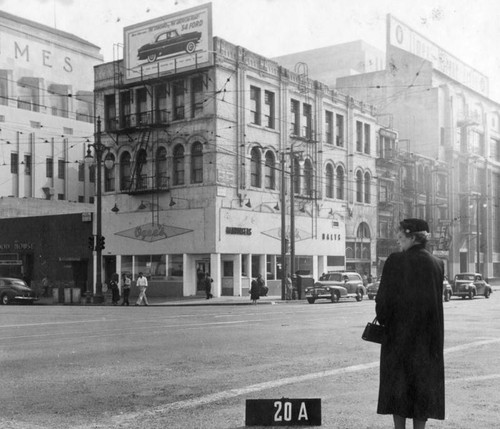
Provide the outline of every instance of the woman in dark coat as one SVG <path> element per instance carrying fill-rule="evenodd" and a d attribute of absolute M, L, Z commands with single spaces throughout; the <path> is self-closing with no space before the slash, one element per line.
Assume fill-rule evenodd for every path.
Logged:
<path fill-rule="evenodd" d="M 444 272 L 443 261 L 435 257 L 425 248 L 428 238 L 429 228 L 427 222 L 419 219 L 406 219 L 401 222 L 397 237 L 401 252 L 391 254 L 385 263 L 376 300 L 376 312 L 379 322 L 387 327 L 387 336 L 382 345 L 380 363 L 380 383 L 377 414 L 393 414 L 395 429 L 405 428 L 406 417 L 413 419 L 414 428 L 423 429 L 428 418 L 445 419 L 444 362 L 443 353 L 444 331 L 442 295 Z"/>

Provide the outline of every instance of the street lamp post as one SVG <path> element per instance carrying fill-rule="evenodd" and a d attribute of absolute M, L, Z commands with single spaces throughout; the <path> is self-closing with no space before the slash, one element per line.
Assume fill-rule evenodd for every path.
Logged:
<path fill-rule="evenodd" d="M 97 127 L 94 144 L 88 144 L 87 153 L 85 157 L 85 161 L 90 164 L 95 163 L 97 172 L 96 173 L 96 237 L 95 241 L 96 261 L 96 282 L 94 290 L 93 303 L 100 303 L 104 302 L 104 298 L 102 290 L 102 253 L 104 242 L 104 238 L 102 235 L 102 160 L 104 151 L 109 149 L 105 145 L 101 143 L 101 120 L 99 116 L 97 119 Z M 90 151 L 90 147 L 94 148 L 95 160 Z"/>

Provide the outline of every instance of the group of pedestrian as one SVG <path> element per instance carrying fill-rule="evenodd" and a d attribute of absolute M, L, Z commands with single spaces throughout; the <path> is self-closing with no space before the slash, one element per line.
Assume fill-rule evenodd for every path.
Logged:
<path fill-rule="evenodd" d="M 139 295 L 135 305 L 138 306 L 143 303 L 147 306 L 149 304 L 147 299 L 146 292 L 148 285 L 147 278 L 140 272 L 135 285 L 139 288 Z M 112 305 L 118 305 L 120 300 L 119 277 L 117 273 L 116 273 L 111 276 L 108 287 L 111 292 Z M 129 275 L 123 272 L 121 285 L 122 289 L 122 306 L 130 306 L 129 298 L 131 289 L 132 281 Z"/>

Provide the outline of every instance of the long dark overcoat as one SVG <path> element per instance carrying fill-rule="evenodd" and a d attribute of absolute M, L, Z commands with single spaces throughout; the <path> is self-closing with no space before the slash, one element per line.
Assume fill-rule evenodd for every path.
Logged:
<path fill-rule="evenodd" d="M 387 327 L 387 336 L 381 347 L 379 396 L 377 414 L 393 414 L 408 418 L 423 420 L 430 418 L 444 420 L 445 412 L 444 362 L 443 355 L 444 331 L 442 294 L 444 271 L 444 263 L 429 253 L 423 245 L 416 245 L 403 252 L 390 254 L 385 264 L 376 300 L 376 312 L 379 322 Z"/>

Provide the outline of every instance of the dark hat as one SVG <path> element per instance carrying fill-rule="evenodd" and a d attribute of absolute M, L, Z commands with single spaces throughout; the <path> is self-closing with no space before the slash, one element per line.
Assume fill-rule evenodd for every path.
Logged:
<path fill-rule="evenodd" d="M 426 232 L 430 232 L 428 223 L 424 220 L 415 218 L 411 218 L 409 219 L 404 219 L 404 220 L 400 222 L 400 227 L 407 233 L 412 233 L 425 231 Z"/>

